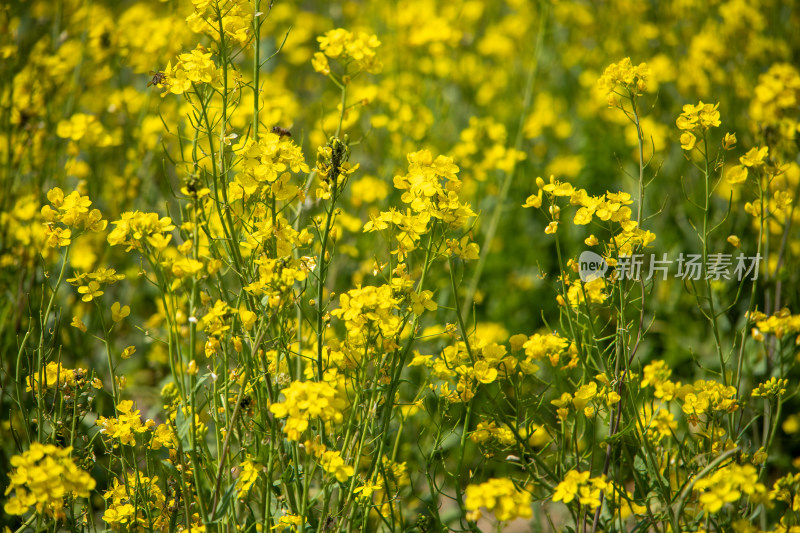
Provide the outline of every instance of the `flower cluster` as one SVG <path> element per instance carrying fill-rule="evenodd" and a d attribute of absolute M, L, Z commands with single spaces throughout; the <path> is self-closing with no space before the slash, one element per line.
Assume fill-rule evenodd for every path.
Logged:
<path fill-rule="evenodd" d="M 82 113 L 75 113 L 68 119 L 61 120 L 58 124 L 56 133 L 60 138 L 69 139 L 76 142 L 80 141 L 84 144 L 89 146 L 104 147 L 110 146 L 117 143 L 114 137 L 105 130 L 102 124 L 95 116 Z"/>
<path fill-rule="evenodd" d="M 24 515 L 33 507 L 38 514 L 44 513 L 57 519 L 65 519 L 64 502 L 65 497 L 81 497 L 88 498 L 96 483 L 88 473 L 78 468 L 72 457 L 72 447 L 59 448 L 51 444 L 46 445 L 34 442 L 29 450 L 11 458 L 10 464 L 13 469 L 10 474 L 9 484 L 5 491 L 6 496 L 13 493 L 4 506 L 4 511 L 11 515 Z"/>
<path fill-rule="evenodd" d="M 77 273 L 74 277 L 67 280 L 72 285 L 78 287 L 78 293 L 82 295 L 82 302 L 89 302 L 105 293 L 100 289 L 104 285 L 108 285 L 113 284 L 125 278 L 124 274 L 117 274 L 115 269 L 108 269 L 101 267 L 92 272 L 86 273 Z M 120 304 L 117 304 L 118 309 Z"/>
<path fill-rule="evenodd" d="M 701 101 L 695 105 L 687 104 L 683 106 L 683 111 L 676 121 L 677 126 L 682 132 L 680 139 L 681 147 L 688 152 L 695 148 L 698 137 L 704 138 L 707 131 L 712 127 L 719 127 L 721 123 L 720 118 L 720 114 L 718 110 L 719 104 L 704 103 Z"/>
<path fill-rule="evenodd" d="M 121 484 L 118 478 L 114 478 L 114 485 L 105 492 L 103 496 L 107 503 L 103 518 L 113 531 L 125 531 L 160 530 L 168 528 L 170 520 L 170 515 L 167 511 L 167 504 L 173 507 L 177 503 L 171 498 L 169 502 L 159 486 L 157 476 L 151 477 L 140 475 L 130 476 Z"/>
<path fill-rule="evenodd" d="M 295 282 L 305 281 L 316 266 L 316 259 L 308 257 L 303 257 L 296 259 L 285 259 L 284 252 L 284 247 L 309 242 L 311 238 L 310 234 L 306 231 L 302 234 L 295 235 L 290 225 L 289 227 L 281 227 L 282 231 L 280 235 L 286 239 L 279 239 L 278 254 L 284 258 L 278 259 L 259 258 L 255 260 L 257 266 L 258 278 L 243 288 L 250 293 L 259 296 L 265 296 L 268 304 L 271 308 L 276 308 L 285 303 L 290 299 Z M 243 316 L 240 310 L 243 321 L 249 328 L 255 320 L 255 316 L 245 313 Z M 258 245 L 265 244 L 257 241 L 267 241 L 267 235 L 254 235 Z"/>
<path fill-rule="evenodd" d="M 680 382 L 674 382 L 669 379 L 672 375 L 672 371 L 663 360 L 656 360 L 644 367 L 643 372 L 643 377 L 641 383 L 641 387 L 654 387 L 655 391 L 654 396 L 665 401 L 673 401 L 683 389 Z M 691 389 L 690 385 L 687 389 Z"/>
<path fill-rule="evenodd" d="M 236 488 L 238 492 L 238 498 L 244 500 L 252 487 L 258 479 L 259 473 L 263 470 L 263 466 L 249 458 L 239 464 L 239 476 L 236 481 Z"/>
<path fill-rule="evenodd" d="M 285 398 L 282 402 L 275 403 L 270 406 L 270 410 L 277 418 L 288 418 L 283 430 L 289 440 L 298 441 L 304 431 L 308 428 L 310 419 L 317 418 L 324 422 L 340 423 L 343 419 L 342 412 L 345 406 L 345 402 L 330 384 L 323 382 L 305 382 L 295 381 L 281 391 Z"/>
<path fill-rule="evenodd" d="M 641 63 L 637 66 L 634 66 L 629 58 L 624 58 L 617 63 L 610 64 L 605 70 L 597 82 L 597 86 L 599 90 L 607 99 L 609 106 L 615 107 L 619 107 L 616 90 L 618 86 L 622 86 L 627 92 L 626 96 L 631 95 L 639 95 L 643 93 L 647 90 L 647 82 L 652 73 L 646 63 Z"/>
<path fill-rule="evenodd" d="M 576 307 L 585 303 L 595 303 L 600 304 L 606 301 L 608 296 L 606 279 L 600 277 L 584 283 L 580 280 L 570 281 L 567 291 L 567 299 L 571 307 Z"/>
<path fill-rule="evenodd" d="M 516 442 L 515 437 L 510 428 L 506 427 L 499 427 L 492 421 L 490 422 L 480 422 L 474 432 L 470 435 L 470 439 L 474 442 L 479 443 L 486 443 L 491 440 L 496 442 L 502 446 L 511 446 Z"/>
<path fill-rule="evenodd" d="M 793 379 L 798 371 L 798 275 L 800 71 L 788 61 L 800 54 L 789 1 L 641 2 L 420 0 L 347 2 L 240 0 L 55 2 L 4 2 L 0 40 L 0 184 L 0 345 L 10 356 L 0 403 L 0 456 L 13 458 L 1 529 L 143 531 L 329 531 L 420 532 L 538 527 L 561 531 L 732 531 L 736 533 L 800 533 L 800 478 L 789 440 L 800 432 Z M 750 280 L 715 275 L 686 284 L 685 269 L 724 270 L 730 245 L 753 259 Z M 641 256 L 655 268 L 680 251 L 678 276 L 641 277 Z M 604 60 L 625 50 L 647 53 L 647 63 Z M 720 109 L 748 147 L 720 129 Z M 519 205 L 541 211 L 542 225 Z M 641 254 L 652 243 L 662 249 L 652 256 Z"/>
<path fill-rule="evenodd" d="M 459 200 L 459 193 L 462 183 L 457 176 L 459 169 L 453 162 L 452 158 L 440 155 L 434 159 L 430 151 L 423 150 L 407 154 L 408 166 L 408 174 L 394 177 L 394 187 L 403 192 L 400 200 L 409 206 L 405 214 L 395 210 L 381 212 L 378 216 L 370 215 L 370 221 L 364 225 L 364 232 L 382 231 L 391 227 L 397 230 L 393 235 L 397 243 L 397 249 L 392 251 L 401 260 L 418 247 L 421 237 L 430 231 L 432 221 L 437 220 L 442 222 L 447 229 L 452 230 L 463 228 L 469 219 L 475 215 L 469 204 Z M 478 248 L 474 243 L 455 241 L 451 249 L 454 253 L 463 257 L 471 247 Z"/>
<path fill-rule="evenodd" d="M 538 192 L 528 197 L 522 207 L 541 208 L 545 193 L 550 201 L 549 213 L 552 220 L 545 229 L 545 234 L 555 234 L 558 229 L 561 209 L 555 202 L 556 198 L 563 197 L 569 198 L 570 205 L 580 206 L 573 217 L 573 223 L 577 225 L 588 225 L 595 217 L 602 222 L 613 222 L 619 225 L 620 231 L 609 241 L 609 247 L 616 251 L 618 255 L 629 255 L 638 247 L 647 246 L 655 240 L 655 234 L 641 229 L 637 221 L 631 220 L 632 212 L 628 205 L 633 204 L 630 194 L 625 192 L 609 193 L 598 196 L 590 196 L 585 189 L 576 189 L 571 184 L 557 180 L 554 176 L 550 176 L 549 182 L 545 182 L 540 176 L 536 180 Z M 597 244 L 597 240 L 593 236 L 587 239 L 587 244 Z"/>
<path fill-rule="evenodd" d="M 592 473 L 585 471 L 569 470 L 563 480 L 557 486 L 552 498 L 553 501 L 563 501 L 565 504 L 577 499 L 581 505 L 586 505 L 593 510 L 597 508 L 600 504 L 600 498 L 601 492 L 609 485 L 604 476 L 590 477 Z"/>
<path fill-rule="evenodd" d="M 394 176 L 394 185 L 396 189 L 404 191 L 401 198 L 415 213 L 432 217 L 441 220 L 449 229 L 458 229 L 463 227 L 469 218 L 476 215 L 468 204 L 460 202 L 458 194 L 461 189 L 461 182 L 458 178 L 459 167 L 455 165 L 452 158 L 440 155 L 435 158 L 427 149 L 407 154 L 408 170 L 407 175 Z"/>
<path fill-rule="evenodd" d="M 800 73 L 795 66 L 787 63 L 778 63 L 771 66 L 768 71 L 759 76 L 759 82 L 754 91 L 754 96 L 750 104 L 749 111 L 751 119 L 762 126 L 778 133 L 779 145 L 783 148 L 788 148 L 795 141 L 798 130 L 800 117 L 798 110 L 798 102 L 800 102 Z"/>
<path fill-rule="evenodd" d="M 320 463 L 324 471 L 333 476 L 340 482 L 344 483 L 350 479 L 354 473 L 354 469 L 351 465 L 346 464 L 339 451 L 326 449 L 325 445 L 313 444 L 307 441 L 306 448 L 311 450 Z"/>
<path fill-rule="evenodd" d="M 501 479 L 491 479 L 485 483 L 468 485 L 466 489 L 465 507 L 470 512 L 468 516 L 469 520 L 478 520 L 482 515 L 481 509 L 484 508 L 493 513 L 498 521 L 506 521 L 518 518 L 528 518 L 532 517 L 531 500 L 531 493 L 518 490 L 511 479 L 503 478 Z"/>
<path fill-rule="evenodd" d="M 597 409 L 596 406 L 600 405 L 598 401 L 603 400 L 605 404 L 610 407 L 620 401 L 620 395 L 609 387 L 609 381 L 605 375 L 601 374 L 596 377 L 606 386 L 600 388 L 596 381 L 591 381 L 577 388 L 574 393 L 564 392 L 557 398 L 549 402 L 557 408 L 557 415 L 562 421 L 566 419 L 569 413 L 571 407 L 578 411 L 582 411 L 584 415 L 591 418 L 595 415 Z"/>
<path fill-rule="evenodd" d="M 767 381 L 758 385 L 758 387 L 752 391 L 751 396 L 754 397 L 760 397 L 768 399 L 772 399 L 784 395 L 787 389 L 788 381 L 787 379 L 783 379 L 772 377 Z"/>
<path fill-rule="evenodd" d="M 246 0 L 192 0 L 194 7 L 194 12 L 187 17 L 186 21 L 190 29 L 196 33 L 204 33 L 217 40 L 230 39 L 243 46 L 248 42 L 252 35 L 253 14 L 252 5 Z"/>
<path fill-rule="evenodd" d="M 42 389 L 56 388 L 61 389 L 72 389 L 76 387 L 83 387 L 86 383 L 87 371 L 81 367 L 73 370 L 65 368 L 59 363 L 55 362 L 50 362 L 44 367 Z M 38 373 L 32 373 L 26 381 L 26 391 L 38 390 L 40 382 Z"/>
<path fill-rule="evenodd" d="M 0 268 L 9 269 L 15 266 L 19 267 L 31 263 L 36 257 L 37 261 L 41 255 L 47 255 L 45 244 L 48 229 L 41 216 L 38 197 L 31 194 L 20 196 L 8 210 L 0 212 L 0 227 L 5 228 L 5 242 L 2 253 L 0 253 Z M 68 236 L 62 235 L 62 239 Z"/>
<path fill-rule="evenodd" d="M 346 66 L 352 63 L 355 67 L 355 71 L 350 73 L 350 76 L 362 71 L 377 73 L 382 70 L 382 63 L 376 58 L 376 50 L 381 44 L 376 35 L 371 35 L 361 32 L 354 33 L 342 28 L 338 28 L 330 31 L 317 38 L 321 51 L 314 54 L 312 65 L 316 71 L 325 75 L 331 74 L 328 58 L 339 60 Z"/>
<path fill-rule="evenodd" d="M 116 407 L 118 417 L 107 417 L 99 416 L 95 424 L 101 428 L 100 432 L 113 443 L 113 446 L 117 447 L 117 441 L 121 444 L 131 446 L 135 446 L 135 435 L 144 433 L 151 430 L 155 423 L 154 421 L 149 419 L 143 424 L 139 410 L 133 410 L 133 402 L 129 400 L 119 402 Z"/>
<path fill-rule="evenodd" d="M 480 118 L 472 116 L 469 120 L 469 127 L 461 131 L 459 142 L 451 152 L 454 159 L 459 161 L 463 167 L 468 168 L 475 179 L 484 183 L 497 170 L 504 172 L 512 172 L 517 163 L 526 159 L 526 153 L 508 146 L 508 135 L 505 126 L 490 117 Z M 483 146 L 484 142 L 489 146 Z"/>
<path fill-rule="evenodd" d="M 699 415 L 718 413 L 727 413 L 737 410 L 739 406 L 736 398 L 737 392 L 735 387 L 731 386 L 726 386 L 712 380 L 696 380 L 691 388 L 692 392 L 687 392 L 683 398 L 682 410 L 685 414 L 689 415 L 690 421 L 696 424 Z"/>
<path fill-rule="evenodd" d="M 748 152 L 739 158 L 740 164 L 732 167 L 726 172 L 725 177 L 730 184 L 740 184 L 747 180 L 750 170 L 758 171 L 764 168 L 767 162 L 769 146 L 751 148 Z"/>
<path fill-rule="evenodd" d="M 50 204 L 42 207 L 41 213 L 46 225 L 46 245 L 53 248 L 67 246 L 71 243 L 72 231 L 68 228 L 72 227 L 92 232 L 99 232 L 105 230 L 108 221 L 103 220 L 101 212 L 97 209 L 90 209 L 92 202 L 87 196 L 81 196 L 79 192 L 74 191 L 65 196 L 61 188 L 56 187 L 47 192 L 47 197 Z M 67 227 L 67 228 L 56 226 L 57 223 Z"/>
<path fill-rule="evenodd" d="M 763 313 L 757 312 L 752 314 L 750 318 L 756 326 L 753 330 L 753 336 L 756 340 L 763 341 L 763 334 L 772 334 L 780 340 L 785 336 L 795 334 L 800 332 L 800 314 L 792 314 L 788 308 L 785 308 L 772 315 L 768 316 Z"/>
<path fill-rule="evenodd" d="M 272 132 L 259 134 L 258 141 L 251 138 L 244 138 L 233 147 L 233 151 L 240 157 L 239 165 L 241 172 L 237 173 L 235 180 L 229 185 L 229 198 L 234 199 L 242 198 L 246 199 L 253 195 L 260 196 L 268 192 L 274 194 L 278 193 L 279 200 L 291 199 L 298 194 L 298 188 L 294 187 L 289 198 L 284 198 L 288 189 L 280 186 L 289 178 L 287 171 L 308 173 L 309 168 L 300 149 L 288 135 L 282 135 Z"/>
<path fill-rule="evenodd" d="M 744 496 L 748 497 L 753 503 L 757 503 L 766 496 L 766 487 L 758 481 L 759 477 L 757 469 L 751 464 L 741 465 L 734 463 L 717 469 L 705 477 L 697 479 L 693 486 L 693 491 L 699 494 L 699 501 L 705 510 L 711 513 L 718 513 L 725 504 L 735 502 Z"/>
<path fill-rule="evenodd" d="M 800 474 L 788 474 L 776 480 L 769 494 L 769 499 L 784 502 L 794 511 L 800 511 Z"/>
<path fill-rule="evenodd" d="M 667 409 L 645 405 L 640 408 L 639 417 L 639 422 L 644 429 L 644 432 L 652 444 L 658 444 L 665 438 L 671 437 L 678 428 L 678 424 L 673 414 Z"/>
<path fill-rule="evenodd" d="M 554 366 L 558 365 L 562 356 L 568 353 L 572 354 L 573 356 L 577 355 L 575 345 L 570 343 L 567 339 L 555 333 L 547 334 L 540 334 L 536 333 L 528 337 L 522 344 L 526 358 L 521 364 L 524 370 L 527 367 L 530 374 L 534 370 L 531 365 L 535 366 L 534 361 L 547 359 Z"/>
<path fill-rule="evenodd" d="M 273 529 L 279 532 L 282 532 L 287 529 L 292 532 L 301 531 L 304 523 L 302 516 L 291 514 L 285 514 L 279 518 Z"/>
<path fill-rule="evenodd" d="M 163 72 L 163 76 L 157 86 L 164 89 L 162 96 L 170 93 L 175 94 L 183 94 L 191 91 L 196 85 L 203 84 L 217 86 L 221 83 L 222 73 L 211 58 L 213 53 L 199 44 L 196 49 L 179 55 L 178 60 L 174 66 L 169 62 Z"/>
<path fill-rule="evenodd" d="M 472 335 L 469 340 L 469 350 L 465 341 L 458 341 L 442 350 L 441 356 L 435 359 L 431 356 L 416 354 L 409 366 L 425 366 L 429 368 L 432 376 L 446 381 L 440 385 L 440 391 L 443 398 L 452 403 L 468 402 L 474 397 L 478 384 L 488 384 L 513 375 L 520 363 L 514 355 L 509 354 L 506 347 L 495 342 L 490 342 L 478 335 Z M 526 364 L 522 371 L 526 373 L 533 373 L 539 368 L 534 365 Z M 519 351 L 521 347 L 521 342 L 515 344 L 512 350 Z M 454 390 L 450 378 L 458 377 Z M 483 428 L 491 432 L 494 425 Z M 483 432 L 478 431 L 479 439 Z"/>
<path fill-rule="evenodd" d="M 120 220 L 111 223 L 117 227 L 108 234 L 107 240 L 111 246 L 122 245 L 128 246 L 126 251 L 137 250 L 144 253 L 148 246 L 157 251 L 164 251 L 173 236 L 169 234 L 175 228 L 170 217 L 161 217 L 156 213 L 146 213 L 135 211 L 122 213 Z"/>
<path fill-rule="evenodd" d="M 339 296 L 339 307 L 330 313 L 344 322 L 350 337 L 356 339 L 366 336 L 372 336 L 378 334 L 385 338 L 392 338 L 398 331 L 402 324 L 401 317 L 395 313 L 399 308 L 399 300 L 394 297 L 391 285 L 383 285 L 378 287 L 370 286 L 355 288 Z"/>

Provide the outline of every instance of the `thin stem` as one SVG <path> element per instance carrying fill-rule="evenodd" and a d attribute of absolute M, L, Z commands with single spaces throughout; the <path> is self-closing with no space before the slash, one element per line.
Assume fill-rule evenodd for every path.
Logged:
<path fill-rule="evenodd" d="M 517 167 L 516 159 L 514 159 L 510 170 L 505 174 L 500 193 L 495 200 L 495 206 L 486 233 L 474 273 L 469 284 L 461 313 L 467 315 L 470 310 L 486 261 L 491 245 L 496 233 Z M 514 147 L 515 153 L 521 150 L 524 137 L 524 124 L 533 102 L 533 92 L 541 54 L 549 9 L 549 3 L 540 1 L 540 15 L 534 54 L 527 78 L 522 109 L 515 139 Z"/>

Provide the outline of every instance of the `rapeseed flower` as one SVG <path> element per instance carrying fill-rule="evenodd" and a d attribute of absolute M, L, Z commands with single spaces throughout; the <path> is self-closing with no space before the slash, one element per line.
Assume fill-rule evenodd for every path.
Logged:
<path fill-rule="evenodd" d="M 498 521 L 508 521 L 517 518 L 528 518 L 532 517 L 531 500 L 531 494 L 526 491 L 519 491 L 510 479 L 505 478 L 501 479 L 491 479 L 485 483 L 468 485 L 466 489 L 465 507 L 470 513 L 468 517 L 472 520 L 477 520 L 482 516 L 481 509 L 484 508 L 493 513 Z"/>
<path fill-rule="evenodd" d="M 25 515 L 32 507 L 38 514 L 45 514 L 60 520 L 66 518 L 65 509 L 65 498 L 89 497 L 96 484 L 95 480 L 86 472 L 77 467 L 72 457 L 73 447 L 59 448 L 51 444 L 46 445 L 34 442 L 30 449 L 20 455 L 13 456 L 10 461 L 11 471 L 8 485 L 5 491 L 6 496 L 12 494 L 4 506 L 4 511 L 11 515 Z"/>

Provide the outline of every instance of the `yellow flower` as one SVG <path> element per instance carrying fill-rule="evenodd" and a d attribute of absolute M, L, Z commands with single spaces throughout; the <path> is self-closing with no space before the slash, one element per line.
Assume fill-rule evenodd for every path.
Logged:
<path fill-rule="evenodd" d="M 610 391 L 607 396 L 606 399 L 606 403 L 609 407 L 610 406 L 614 405 L 620 401 L 621 399 L 620 395 L 615 391 Z"/>
<path fill-rule="evenodd" d="M 152 440 L 150 442 L 150 448 L 153 450 L 157 450 L 163 447 L 174 449 L 178 446 L 178 438 L 169 423 L 165 423 L 157 426 L 153 432 Z"/>
<path fill-rule="evenodd" d="M 134 249 L 140 251 L 144 250 L 147 243 L 158 251 L 162 250 L 166 247 L 172 236 L 166 233 L 171 231 L 175 228 L 170 217 L 159 218 L 158 213 L 144 213 L 137 211 L 122 213 L 120 220 L 111 223 L 117 227 L 109 233 L 107 240 L 112 246 L 121 245 L 128 245 L 127 251 Z"/>
<path fill-rule="evenodd" d="M 130 307 L 126 305 L 127 306 L 121 306 L 120 302 L 116 302 L 111 306 L 112 318 L 113 322 L 118 323 L 130 314 Z"/>
<path fill-rule="evenodd" d="M 572 402 L 577 411 L 583 409 L 587 403 L 593 399 L 597 394 L 597 383 L 593 381 L 580 387 L 575 393 L 574 397 L 572 398 Z"/>
<path fill-rule="evenodd" d="M 124 274 L 117 274 L 114 268 L 108 269 L 100 267 L 93 272 L 86 274 L 87 277 L 96 281 L 102 284 L 112 284 L 125 278 Z"/>
<path fill-rule="evenodd" d="M 556 486 L 556 490 L 552 498 L 555 501 L 561 501 L 566 504 L 572 501 L 578 494 L 580 486 L 586 483 L 590 476 L 590 472 L 579 472 L 575 470 L 570 470 L 562 481 Z"/>
<path fill-rule="evenodd" d="M 532 207 L 536 208 L 540 208 L 542 204 L 542 193 L 541 188 L 536 195 L 531 195 L 527 198 L 525 203 L 522 206 L 526 208 Z"/>
<path fill-rule="evenodd" d="M 86 326 L 79 317 L 75 316 L 72 319 L 71 326 L 75 327 L 80 330 L 80 331 L 85 333 L 87 331 L 87 327 Z"/>
<path fill-rule="evenodd" d="M 321 52 L 316 52 L 313 56 L 312 61 L 312 65 L 315 71 L 322 74 L 326 76 L 330 74 L 330 66 L 327 57 Z"/>
<path fill-rule="evenodd" d="M 537 424 L 533 424 L 530 429 L 530 435 L 528 439 L 529 444 L 537 448 L 541 448 L 545 446 L 552 441 L 552 438 L 545 427 Z"/>
<path fill-rule="evenodd" d="M 53 224 L 60 223 L 66 226 L 81 227 L 86 230 L 96 232 L 104 230 L 108 222 L 103 220 L 100 211 L 96 209 L 90 209 L 92 202 L 87 196 L 82 196 L 76 190 L 65 196 L 62 190 L 57 187 L 50 190 L 47 195 L 51 205 L 42 207 L 41 213 L 49 228 L 54 231 Z M 65 237 L 69 238 L 69 233 L 65 233 Z"/>
<path fill-rule="evenodd" d="M 682 133 L 680 138 L 681 148 L 684 150 L 689 151 L 693 149 L 695 145 L 696 141 L 696 136 L 692 133 L 687 131 L 687 132 Z"/>
<path fill-rule="evenodd" d="M 482 383 L 487 384 L 495 381 L 498 375 L 498 371 L 494 368 L 490 367 L 488 362 L 484 360 L 476 362 L 474 366 L 474 375 L 477 380 Z"/>
<path fill-rule="evenodd" d="M 129 346 L 125 348 L 121 354 L 121 358 L 123 359 L 127 359 L 131 357 L 135 352 L 136 350 L 135 346 Z"/>
<path fill-rule="evenodd" d="M 303 526 L 304 522 L 303 518 L 297 515 L 289 514 L 280 517 L 276 525 L 271 528 L 281 532 L 288 527 L 292 531 L 299 531 L 301 526 Z"/>
<path fill-rule="evenodd" d="M 764 165 L 764 160 L 767 156 L 770 149 L 766 146 L 759 148 L 755 147 L 750 150 L 744 155 L 740 157 L 740 163 L 746 167 L 758 167 Z"/>
<path fill-rule="evenodd" d="M 764 485 L 758 482 L 758 472 L 752 464 L 740 465 L 732 463 L 724 467 L 718 468 L 712 473 L 703 478 L 698 479 L 693 486 L 693 491 L 699 493 L 699 500 L 705 510 L 712 514 L 720 511 L 725 504 L 739 501 L 742 496 L 758 498 L 766 493 L 766 489 Z"/>
<path fill-rule="evenodd" d="M 9 484 L 5 491 L 6 496 L 12 493 L 4 507 L 5 512 L 11 515 L 25 515 L 32 506 L 37 514 L 44 514 L 59 519 L 65 518 L 64 501 L 65 497 L 78 498 L 88 498 L 96 483 L 88 473 L 78 468 L 71 456 L 73 447 L 59 448 L 51 444 L 45 445 L 35 441 L 27 452 L 11 457 L 10 465 L 13 469 L 9 476 Z"/>
<path fill-rule="evenodd" d="M 569 286 L 568 292 L 567 296 L 571 306 L 575 306 L 588 300 L 589 303 L 603 303 L 609 297 L 605 290 L 607 286 L 605 278 L 599 277 L 585 283 L 581 281 L 576 281 Z"/>
<path fill-rule="evenodd" d="M 725 173 L 725 179 L 731 184 L 737 184 L 742 183 L 747 180 L 748 174 L 748 168 L 743 165 L 736 165 L 729 169 Z"/>
<path fill-rule="evenodd" d="M 379 287 L 369 286 L 351 290 L 339 296 L 339 308 L 332 311 L 332 315 L 344 321 L 350 337 L 359 338 L 365 334 L 370 335 L 379 334 L 386 338 L 392 337 L 402 325 L 401 319 L 395 312 L 399 307 L 399 300 L 395 297 L 391 285 L 383 285 Z"/>
<path fill-rule="evenodd" d="M 433 293 L 429 290 L 425 290 L 420 293 L 412 292 L 410 295 L 412 306 L 412 310 L 416 316 L 422 315 L 425 310 L 433 311 L 438 308 L 438 304 L 432 300 Z"/>
<path fill-rule="evenodd" d="M 46 365 L 44 372 L 44 380 L 43 389 L 46 389 L 58 387 L 59 389 L 70 388 L 81 385 L 86 374 L 86 370 L 82 368 L 72 370 L 62 367 L 61 363 L 51 362 Z M 39 372 L 35 371 L 26 379 L 26 391 L 38 390 L 39 384 Z"/>
<path fill-rule="evenodd" d="M 239 476 L 236 481 L 236 487 L 238 491 L 238 497 L 243 500 L 257 480 L 259 474 L 264 468 L 260 465 L 249 458 L 239 464 L 240 471 Z"/>
<path fill-rule="evenodd" d="M 374 492 L 381 490 L 382 486 L 382 482 L 378 480 L 374 483 L 366 482 L 362 485 L 354 489 L 352 493 L 359 495 L 358 498 L 363 499 L 367 499 L 371 498 Z"/>
<path fill-rule="evenodd" d="M 344 400 L 339 397 L 337 391 L 326 382 L 293 381 L 287 388 L 281 390 L 286 400 L 270 405 L 270 410 L 277 418 L 287 418 L 284 430 L 289 440 L 297 441 L 308 427 L 310 418 L 318 418 L 326 422 L 340 423 L 343 419 L 342 410 L 345 406 Z"/>
<path fill-rule="evenodd" d="M 647 89 L 647 82 L 651 74 L 650 70 L 646 63 L 642 63 L 635 67 L 629 58 L 624 58 L 618 62 L 610 64 L 605 70 L 603 74 L 597 81 L 597 87 L 607 99 L 610 106 L 616 105 L 615 91 L 618 86 L 622 86 L 627 90 L 634 94 L 643 94 Z"/>
<path fill-rule="evenodd" d="M 128 400 L 118 403 L 116 407 L 119 418 L 99 416 L 95 424 L 101 428 L 100 432 L 105 437 L 114 441 L 118 440 L 124 445 L 135 446 L 135 435 L 148 432 L 156 423 L 152 420 L 147 420 L 144 424 L 142 422 L 139 410 L 133 410 L 133 401 Z"/>
<path fill-rule="evenodd" d="M 79 287 L 78 292 L 83 295 L 82 300 L 84 302 L 89 302 L 105 293 L 100 289 L 100 284 L 96 281 L 91 281 L 88 285 Z"/>
<path fill-rule="evenodd" d="M 338 481 L 343 483 L 349 480 L 354 473 L 354 469 L 351 465 L 346 465 L 339 451 L 334 451 L 328 450 L 323 453 L 320 461 L 322 466 L 325 471 L 334 475 Z"/>
<path fill-rule="evenodd" d="M 102 519 L 114 530 L 121 531 L 147 529 L 164 530 L 169 528 L 170 513 L 163 512 L 168 504 L 173 504 L 174 500 L 168 501 L 158 483 L 158 477 L 149 477 L 139 474 L 128 477 L 125 484 L 120 484 L 118 479 L 114 479 L 113 485 L 103 495 L 107 507 Z"/>
<path fill-rule="evenodd" d="M 382 65 L 376 58 L 376 50 L 381 44 L 376 35 L 370 35 L 360 32 L 352 33 L 340 27 L 329 31 L 316 39 L 320 42 L 321 58 L 316 53 L 312 62 L 316 71 L 328 75 L 329 69 L 325 56 L 339 59 L 344 63 L 353 63 L 357 72 L 362 70 L 372 73 L 380 72 Z"/>
<path fill-rule="evenodd" d="M 532 517 L 531 496 L 528 491 L 518 491 L 511 479 L 503 479 L 493 479 L 481 484 L 471 484 L 467 486 L 466 491 L 465 507 L 470 513 L 469 519 L 474 520 L 480 517 L 480 509 L 484 508 L 494 512 L 497 521 L 507 521 L 519 518 L 528 518 Z"/>
<path fill-rule="evenodd" d="M 572 403 L 573 398 L 570 393 L 565 392 L 557 399 L 551 400 L 551 404 L 557 407 L 564 408 L 568 406 Z"/>
<path fill-rule="evenodd" d="M 163 96 L 169 93 L 176 94 L 182 94 L 192 89 L 195 84 L 208 84 L 217 87 L 222 81 L 222 70 L 216 66 L 211 58 L 212 54 L 199 44 L 196 49 L 188 53 L 180 54 L 174 68 L 169 61 L 163 72 L 164 77 L 162 83 L 164 90 Z"/>
<path fill-rule="evenodd" d="M 203 263 L 191 258 L 184 257 L 172 263 L 172 274 L 179 278 L 189 276 L 193 276 L 203 269 Z"/>
<path fill-rule="evenodd" d="M 734 149 L 737 142 L 736 135 L 731 133 L 726 133 L 723 139 L 722 143 L 723 149 L 728 150 Z"/>
<path fill-rule="evenodd" d="M 642 387 L 652 386 L 650 385 L 656 386 L 669 379 L 672 374 L 672 370 L 667 365 L 665 361 L 661 360 L 656 360 L 644 367 L 643 372 L 643 377 L 641 383 L 640 383 Z"/>

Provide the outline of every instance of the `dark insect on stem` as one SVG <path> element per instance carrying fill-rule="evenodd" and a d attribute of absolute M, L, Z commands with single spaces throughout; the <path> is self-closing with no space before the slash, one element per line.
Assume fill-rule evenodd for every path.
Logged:
<path fill-rule="evenodd" d="M 241 401 L 240 403 L 240 407 L 245 410 L 249 409 L 252 404 L 252 400 L 250 396 L 245 396 Z"/>

